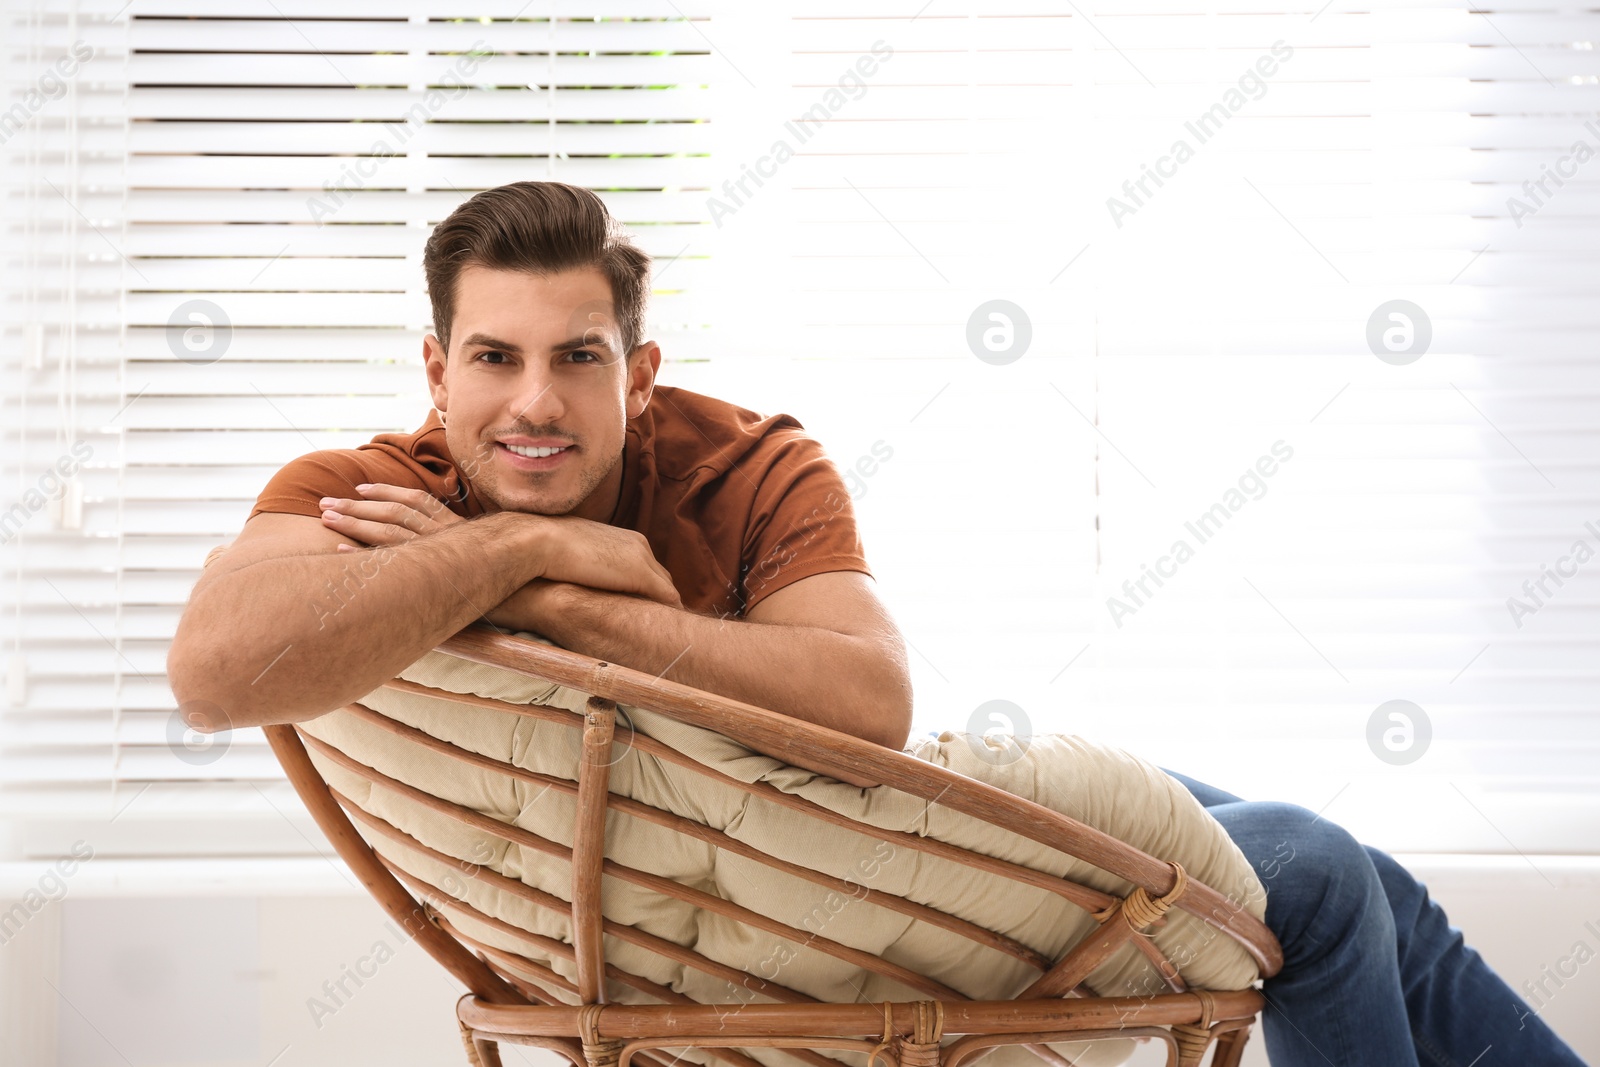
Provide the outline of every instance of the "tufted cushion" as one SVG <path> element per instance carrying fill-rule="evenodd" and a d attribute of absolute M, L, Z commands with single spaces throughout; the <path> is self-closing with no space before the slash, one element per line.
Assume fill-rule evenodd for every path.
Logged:
<path fill-rule="evenodd" d="M 763 782 L 870 825 L 924 835 L 1123 896 L 1132 885 L 1082 861 L 981 820 L 882 786 L 863 789 L 784 764 L 713 732 L 623 705 L 610 775 L 611 792 L 694 819 L 776 857 L 963 917 L 1057 960 L 1096 924 L 1090 914 L 1057 895 L 823 822 L 630 747 L 625 725 L 742 782 Z M 984 737 L 949 732 L 914 742 L 907 753 L 1058 810 L 1184 869 L 1258 917 L 1265 913 L 1265 892 L 1246 858 L 1183 786 L 1146 761 L 1071 735 L 1037 735 L 1013 763 L 980 758 Z M 1040 974 L 1018 959 L 953 932 L 806 881 L 625 813 L 608 816 L 606 855 L 620 863 L 668 878 L 911 969 L 975 999 L 1010 999 Z M 926 1000 L 926 994 L 826 954 L 609 876 L 603 884 L 604 915 L 825 1002 Z M 388 775 L 439 797 L 571 846 L 576 798 L 465 764 L 338 711 L 300 725 L 301 729 Z M 534 771 L 576 780 L 581 730 L 423 695 L 380 689 L 360 701 L 369 708 L 470 751 Z M 571 899 L 568 864 L 477 831 L 353 774 L 312 748 L 310 757 L 329 784 L 359 805 L 442 853 L 489 868 L 561 899 Z M 453 692 L 567 709 L 580 727 L 586 694 L 549 682 L 431 651 L 403 673 L 404 679 Z M 1258 977 L 1254 961 L 1232 939 L 1176 908 L 1151 935 L 1192 986 L 1221 990 L 1246 988 Z M 375 850 L 401 867 L 519 928 L 571 943 L 569 920 L 367 831 Z M 608 962 L 708 1004 L 764 1001 L 753 992 L 607 935 Z M 1141 995 L 1167 991 L 1147 958 L 1126 945 L 1091 974 L 1087 984 L 1101 995 Z M 448 908 L 447 915 L 465 934 L 539 961 L 575 981 L 575 966 Z M 1082 1064 L 1122 1063 L 1132 1051 L 1131 1040 L 1052 1045 Z M 1022 1048 L 1002 1048 L 984 1061 L 997 1067 L 1040 1063 Z M 606 995 L 615 1002 L 648 1003 L 651 997 L 611 980 Z M 764 1064 L 796 1063 L 774 1049 L 745 1049 Z M 706 1053 L 693 1049 L 684 1058 L 707 1063 Z M 827 1053 L 861 1065 L 864 1055 Z"/>

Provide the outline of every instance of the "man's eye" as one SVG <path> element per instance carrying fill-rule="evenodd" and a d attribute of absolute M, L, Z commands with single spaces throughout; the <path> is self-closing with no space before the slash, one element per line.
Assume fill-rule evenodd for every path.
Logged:
<path fill-rule="evenodd" d="M 480 353 L 475 358 L 486 361 L 486 357 L 491 356 L 491 355 L 505 357 L 504 353 L 497 350 L 487 350 Z M 499 365 L 501 364 L 495 363 L 494 365 Z"/>
<path fill-rule="evenodd" d="M 571 353 L 574 356 L 587 356 L 590 362 L 601 362 L 602 357 L 598 354 L 588 350 L 578 350 Z"/>

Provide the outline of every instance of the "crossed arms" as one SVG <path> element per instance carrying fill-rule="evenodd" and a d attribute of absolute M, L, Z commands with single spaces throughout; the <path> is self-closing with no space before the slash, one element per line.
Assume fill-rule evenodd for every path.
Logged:
<path fill-rule="evenodd" d="M 503 629 L 536 631 L 566 648 L 841 731 L 898 750 L 910 732 L 911 692 L 902 637 L 863 573 L 829 572 L 800 579 L 766 596 L 741 620 L 686 611 L 642 534 L 579 518 L 501 511 L 464 521 L 422 491 L 377 485 L 360 500 L 338 500 L 335 519 L 263 512 L 247 522 L 237 539 L 206 568 L 181 619 L 168 658 L 168 680 L 188 723 L 203 731 L 303 721 L 344 706 L 382 685 L 449 636 L 481 618 Z"/>

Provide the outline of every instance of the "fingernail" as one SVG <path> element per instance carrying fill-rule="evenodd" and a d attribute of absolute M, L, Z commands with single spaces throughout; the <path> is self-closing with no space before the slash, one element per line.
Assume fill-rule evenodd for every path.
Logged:
<path fill-rule="evenodd" d="M 365 491 L 373 487 L 370 483 L 366 483 L 355 486 L 358 491 Z"/>
<path fill-rule="evenodd" d="M 336 519 L 340 517 L 340 513 L 331 509 L 329 510 L 325 510 L 322 517 L 325 519 Z"/>
<path fill-rule="evenodd" d="M 319 502 L 319 506 L 326 508 L 331 506 L 335 502 L 335 498 L 329 497 L 322 497 Z"/>

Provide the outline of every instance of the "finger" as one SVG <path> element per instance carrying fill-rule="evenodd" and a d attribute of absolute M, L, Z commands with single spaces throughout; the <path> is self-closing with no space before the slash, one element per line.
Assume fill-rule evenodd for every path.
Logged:
<path fill-rule="evenodd" d="M 436 520 L 449 521 L 444 512 L 450 517 L 454 517 L 442 501 L 423 490 L 384 483 L 372 483 L 355 486 L 365 499 L 395 502 Z"/>
<path fill-rule="evenodd" d="M 361 519 L 398 526 L 418 535 L 428 535 L 445 528 L 446 523 L 429 516 L 403 503 L 384 501 L 351 501 L 336 505 L 334 509 Z"/>
<path fill-rule="evenodd" d="M 672 606 L 681 606 L 681 599 L 675 587 L 670 579 L 664 579 L 656 585 L 655 589 L 650 595 L 655 599 Z"/>
<path fill-rule="evenodd" d="M 369 546 L 401 544 L 411 540 L 416 536 L 413 532 L 390 524 L 355 518 L 330 509 L 323 512 L 321 518 L 325 527 Z"/>
<path fill-rule="evenodd" d="M 358 519 L 404 527 L 414 533 L 425 532 L 429 525 L 428 518 L 403 503 L 382 501 L 346 500 L 332 498 L 323 498 L 334 501 L 324 507 Z"/>

